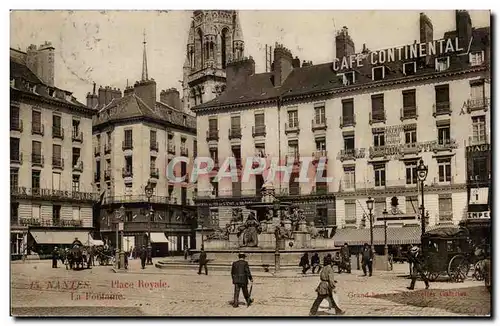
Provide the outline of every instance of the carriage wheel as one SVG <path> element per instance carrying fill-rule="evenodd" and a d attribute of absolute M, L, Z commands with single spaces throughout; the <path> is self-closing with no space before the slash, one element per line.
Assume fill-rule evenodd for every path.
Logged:
<path fill-rule="evenodd" d="M 456 282 L 463 282 L 466 278 L 470 267 L 468 262 L 464 256 L 462 255 L 455 255 L 450 261 L 448 267 L 448 274 L 453 281 Z"/>
<path fill-rule="evenodd" d="M 474 272 L 473 276 L 477 281 L 481 281 L 484 280 L 485 277 L 483 267 L 483 263 L 481 260 L 477 262 L 476 263 L 474 267 Z"/>

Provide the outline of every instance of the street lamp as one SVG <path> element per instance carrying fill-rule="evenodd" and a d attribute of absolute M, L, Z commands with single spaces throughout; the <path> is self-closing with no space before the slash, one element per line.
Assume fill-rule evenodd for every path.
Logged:
<path fill-rule="evenodd" d="M 367 202 L 366 200 L 367 209 L 369 210 L 370 226 L 370 243 L 372 252 L 374 251 L 373 238 L 373 216 L 372 212 L 373 210 L 374 200 L 372 197 L 368 197 Z"/>
<path fill-rule="evenodd" d="M 120 264 L 121 260 L 120 260 L 123 255 L 121 248 L 119 244 L 119 230 L 120 222 L 122 219 L 124 215 L 125 207 L 124 209 L 123 203 L 120 208 L 115 212 L 116 216 L 115 215 L 116 225 L 116 242 L 115 263 L 115 267 L 119 269 L 120 269 L 124 268 L 123 264 Z"/>
<path fill-rule="evenodd" d="M 424 165 L 423 159 L 420 159 L 419 164 L 417 168 L 417 175 L 419 180 L 421 184 L 421 195 L 422 199 L 421 210 L 421 234 L 424 235 L 425 231 L 426 221 L 425 216 L 424 195 L 424 182 L 426 179 L 428 172 L 428 166 Z"/>
<path fill-rule="evenodd" d="M 150 200 L 153 194 L 154 186 L 154 184 L 149 181 L 148 182 L 144 189 L 145 189 L 145 194 L 148 200 L 149 211 L 148 218 L 148 237 L 147 256 L 147 260 L 146 264 L 148 265 L 152 265 L 152 255 L 151 234 L 151 219 L 154 213 Z"/>
<path fill-rule="evenodd" d="M 388 213 L 386 208 L 385 207 L 383 212 L 384 220 L 384 254 L 387 258 L 388 254 L 388 250 L 387 237 L 387 217 Z"/>

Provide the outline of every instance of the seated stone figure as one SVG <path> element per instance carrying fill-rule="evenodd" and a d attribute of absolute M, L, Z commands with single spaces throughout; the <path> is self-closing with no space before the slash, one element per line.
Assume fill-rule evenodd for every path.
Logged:
<path fill-rule="evenodd" d="M 258 246 L 258 233 L 262 232 L 262 228 L 254 213 L 250 212 L 248 217 L 246 221 L 240 228 L 240 232 L 238 236 L 243 232 L 243 236 L 242 243 L 243 241 L 243 246 L 248 247 L 254 247 Z"/>

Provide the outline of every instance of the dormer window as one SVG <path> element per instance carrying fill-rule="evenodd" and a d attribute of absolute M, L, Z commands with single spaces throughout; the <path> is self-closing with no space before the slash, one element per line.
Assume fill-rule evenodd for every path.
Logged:
<path fill-rule="evenodd" d="M 381 80 L 385 78 L 385 67 L 383 66 L 379 67 L 373 67 L 372 70 L 372 80 L 375 81 Z"/>
<path fill-rule="evenodd" d="M 414 75 L 416 72 L 416 62 L 411 62 L 407 63 L 404 63 L 403 66 L 403 74 L 406 75 Z"/>
<path fill-rule="evenodd" d="M 355 80 L 355 72 L 353 71 L 351 72 L 347 72 L 338 74 L 338 75 L 341 79 L 342 82 L 344 86 L 348 86 L 349 85 L 354 84 Z"/>
<path fill-rule="evenodd" d="M 469 54 L 469 61 L 471 66 L 476 66 L 480 65 L 484 63 L 484 52 L 482 51 L 478 52 L 474 52 Z"/>
<path fill-rule="evenodd" d="M 440 58 L 436 58 L 435 67 L 436 65 L 436 71 L 441 72 L 447 70 L 450 66 L 450 57 L 448 56 L 446 57 Z"/>

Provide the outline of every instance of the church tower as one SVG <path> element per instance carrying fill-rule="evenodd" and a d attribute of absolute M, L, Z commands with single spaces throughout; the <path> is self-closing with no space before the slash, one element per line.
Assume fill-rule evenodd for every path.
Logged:
<path fill-rule="evenodd" d="M 228 62 L 243 58 L 244 54 L 244 42 L 237 10 L 194 10 L 190 28 L 186 53 L 186 61 L 183 68 L 184 75 L 183 80 L 183 102 L 185 112 L 190 112 L 191 107 L 211 100 L 217 96 L 225 89 L 226 77 L 225 69 Z"/>

